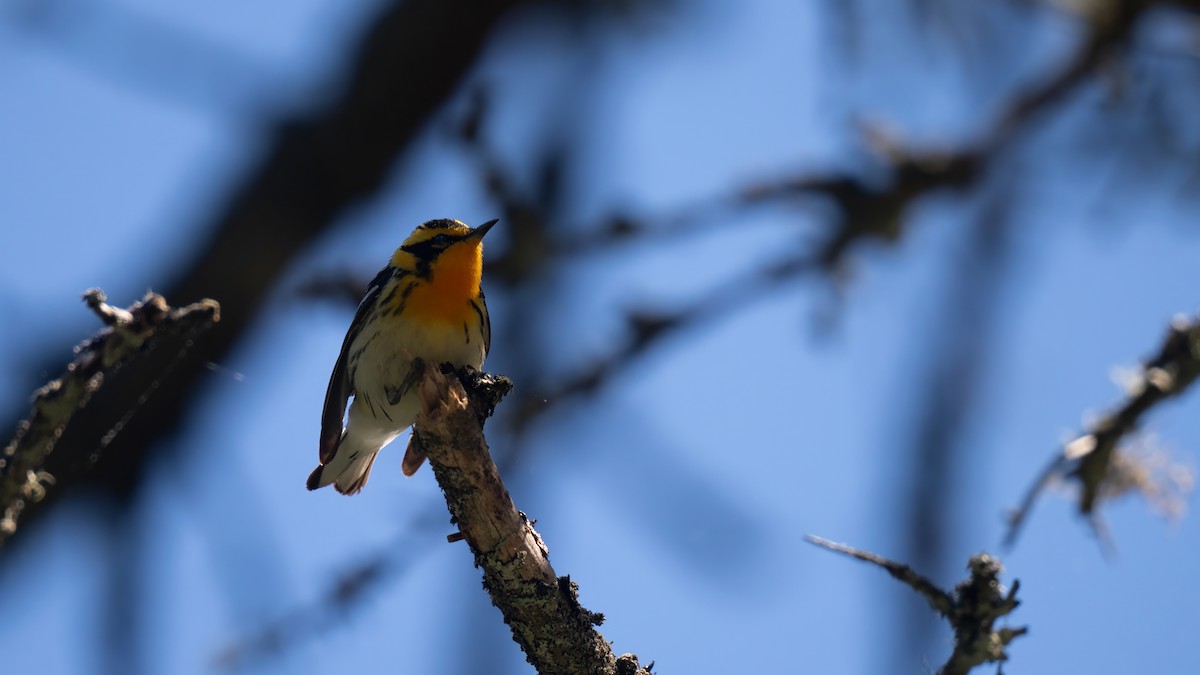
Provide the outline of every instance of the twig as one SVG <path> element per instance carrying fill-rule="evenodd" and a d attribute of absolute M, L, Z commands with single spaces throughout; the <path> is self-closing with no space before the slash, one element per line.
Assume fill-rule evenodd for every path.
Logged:
<path fill-rule="evenodd" d="M 594 361 L 574 374 L 561 377 L 555 384 L 539 388 L 538 399 L 527 399 L 513 420 L 514 429 L 520 433 L 536 418 L 551 408 L 574 397 L 593 393 L 670 337 L 728 315 L 757 301 L 770 297 L 770 291 L 820 269 L 820 263 L 805 254 L 790 256 L 723 283 L 718 288 L 683 308 L 672 311 L 628 311 L 625 318 L 628 337 L 610 353 Z"/>
<path fill-rule="evenodd" d="M 309 604 L 297 606 L 272 620 L 249 636 L 225 647 L 216 654 L 213 664 L 218 669 L 231 672 L 252 669 L 257 661 L 311 641 L 337 627 L 345 627 L 345 617 L 369 598 L 374 598 L 385 581 L 403 573 L 419 560 L 421 555 L 430 550 L 413 546 L 414 533 L 426 532 L 429 528 L 422 528 L 431 509 L 423 509 L 404 530 L 411 536 L 399 538 L 389 546 L 356 560 L 351 568 L 337 574 L 316 600 Z"/>
<path fill-rule="evenodd" d="M 677 235 L 715 222 L 706 215 L 717 213 L 716 223 L 725 222 L 724 212 L 737 206 L 756 205 L 801 197 L 826 198 L 839 212 L 818 257 L 830 268 L 835 268 L 852 245 L 865 239 L 897 240 L 903 232 L 902 221 L 910 206 L 920 197 L 940 191 L 964 189 L 974 185 L 1005 149 L 1033 128 L 1035 121 L 1077 90 L 1125 44 L 1145 10 L 1153 3 L 1142 0 L 1114 0 L 1108 17 L 1094 22 L 1077 49 L 1061 66 L 1042 81 L 1014 95 L 987 130 L 976 140 L 956 150 L 942 151 L 909 149 L 875 128 L 862 126 L 865 143 L 881 161 L 884 178 L 867 179 L 856 175 L 836 173 L 805 175 L 749 186 L 729 200 L 707 200 L 654 224 L 621 215 L 597 227 L 579 230 L 553 243 L 557 253 L 577 254 L 642 238 Z M 1184 7 L 1197 5 L 1193 2 L 1166 3 Z"/>
<path fill-rule="evenodd" d="M 949 622 L 955 633 L 955 645 L 951 656 L 937 672 L 941 675 L 963 675 L 980 664 L 1007 661 L 1006 648 L 1015 638 L 1025 634 L 1028 627 L 994 629 L 995 622 L 1009 614 L 1021 604 L 1015 597 L 1019 587 L 1017 580 L 1007 592 L 998 580 L 1003 569 L 998 560 L 985 553 L 974 555 L 968 563 L 969 577 L 955 587 L 953 593 L 947 593 L 910 568 L 872 553 L 810 535 L 805 538 L 815 545 L 859 559 L 879 566 L 926 598 L 932 608 Z"/>
<path fill-rule="evenodd" d="M 1095 532 L 1104 542 L 1104 530 L 1095 511 L 1099 503 L 1126 490 L 1128 486 L 1142 486 L 1145 481 L 1129 478 L 1130 473 L 1138 470 L 1138 463 L 1124 460 L 1118 445 L 1139 426 L 1141 418 L 1155 406 L 1184 392 L 1200 375 L 1200 317 L 1190 319 L 1184 316 L 1177 316 L 1172 322 L 1158 354 L 1144 363 L 1137 378 L 1130 386 L 1130 396 L 1121 407 L 1105 416 L 1084 433 L 1064 446 L 1026 493 L 1021 505 L 1010 517 L 1005 545 L 1012 546 L 1039 495 L 1055 479 L 1077 480 L 1081 488 L 1078 508 L 1081 514 L 1088 518 Z"/>
<path fill-rule="evenodd" d="M 620 668 L 608 642 L 595 629 L 605 618 L 580 606 L 577 586 L 568 576 L 558 577 L 549 562 L 547 548 L 527 517 L 515 507 L 490 455 L 482 426 L 502 397 L 513 388 L 509 379 L 466 370 L 458 373 L 429 370 L 420 388 L 423 409 L 415 424 L 437 480 L 443 491 L 452 517 L 475 557 L 475 564 L 483 570 L 484 586 L 530 663 L 543 675 L 645 673 L 630 654 L 623 657 Z"/>
<path fill-rule="evenodd" d="M 818 546 L 856 558 L 882 567 L 893 577 L 909 586 L 928 601 L 931 606 L 941 615 L 948 616 L 952 610 L 954 601 L 952 597 L 906 565 L 891 561 L 876 554 L 809 534 L 805 539 Z"/>
<path fill-rule="evenodd" d="M 219 320 L 219 306 L 215 301 L 205 300 L 183 308 L 172 309 L 161 295 L 150 293 L 127 310 L 108 305 L 104 293 L 92 288 L 82 297 L 107 327 L 75 348 L 76 356 L 62 376 L 35 391 L 32 411 L 18 426 L 15 436 L 0 455 L 0 546 L 16 533 L 20 516 L 27 504 L 41 500 L 55 481 L 54 475 L 44 469 L 46 462 L 76 415 L 117 372 L 152 349 L 187 351 L 195 335 Z M 97 455 L 136 410 L 136 404 L 120 419 L 109 420 L 110 427 L 89 459 L 93 462 Z M 154 389 L 148 389 L 137 400 L 139 405 Z"/>

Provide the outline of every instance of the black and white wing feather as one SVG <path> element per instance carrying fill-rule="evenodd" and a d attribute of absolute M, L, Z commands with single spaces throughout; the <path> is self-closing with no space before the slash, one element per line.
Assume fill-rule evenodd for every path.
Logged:
<path fill-rule="evenodd" d="M 377 304 L 381 293 L 394 274 L 394 268 L 384 267 L 369 285 L 366 293 L 358 308 L 345 338 L 338 358 L 330 378 L 323 409 L 319 450 L 320 464 L 328 464 L 336 454 L 342 433 L 344 416 L 349 397 L 355 393 L 348 362 L 350 349 L 373 307 Z"/>

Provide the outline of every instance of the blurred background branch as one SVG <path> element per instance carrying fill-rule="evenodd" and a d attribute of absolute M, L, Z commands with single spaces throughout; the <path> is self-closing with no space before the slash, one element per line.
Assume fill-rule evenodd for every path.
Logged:
<path fill-rule="evenodd" d="M 104 292 L 93 288 L 83 295 L 85 302 L 107 327 L 74 349 L 76 355 L 62 376 L 49 382 L 33 394 L 33 407 L 28 417 L 17 425 L 17 433 L 0 456 L 0 547 L 10 542 L 17 532 L 19 519 L 28 506 L 46 499 L 62 474 L 88 470 L 157 390 L 169 382 L 168 375 L 193 346 L 197 338 L 220 320 L 219 304 L 209 299 L 181 308 L 171 308 L 161 295 L 150 293 L 127 310 L 108 306 Z M 96 405 L 108 398 L 133 396 L 123 415 L 110 419 L 108 429 L 87 452 L 57 452 L 63 439 L 74 439 L 76 421 L 89 404 Z M 126 388 L 138 372 L 149 384 L 135 391 Z"/>
<path fill-rule="evenodd" d="M 1185 392 L 1200 375 L 1200 320 L 1178 315 L 1172 322 L 1157 355 L 1143 363 L 1138 373 L 1126 383 L 1129 397 L 1123 405 L 1092 424 L 1086 432 L 1068 443 L 1028 490 L 1021 504 L 1010 517 L 1006 545 L 1014 545 L 1021 528 L 1040 494 L 1058 480 L 1078 483 L 1078 511 L 1087 519 L 1103 542 L 1110 540 L 1096 510 L 1101 502 L 1113 499 L 1132 491 L 1142 494 L 1151 502 L 1161 499 L 1164 491 L 1190 490 L 1193 481 L 1188 470 L 1180 465 L 1154 468 L 1152 455 L 1139 456 L 1124 447 L 1148 412 L 1162 403 Z M 1172 488 L 1155 478 L 1156 474 L 1171 476 Z"/>

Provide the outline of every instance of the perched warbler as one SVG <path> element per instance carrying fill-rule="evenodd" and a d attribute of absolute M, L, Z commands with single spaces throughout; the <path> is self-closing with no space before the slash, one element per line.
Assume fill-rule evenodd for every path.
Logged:
<path fill-rule="evenodd" d="M 490 322 L 481 285 L 482 261 L 482 239 L 497 219 L 472 229 L 458 220 L 438 219 L 421 224 L 398 249 L 368 287 L 345 338 L 329 383 L 324 404 L 320 440 L 320 464 L 306 480 L 309 491 L 332 484 L 339 493 L 350 495 L 359 492 L 366 483 L 377 453 L 414 422 L 420 407 L 417 389 L 425 365 L 436 367 L 442 363 L 481 368 L 490 347 Z M 411 476 L 426 459 L 414 431 L 403 460 L 402 473 Z M 348 421 L 343 429 L 347 403 L 351 396 Z"/>

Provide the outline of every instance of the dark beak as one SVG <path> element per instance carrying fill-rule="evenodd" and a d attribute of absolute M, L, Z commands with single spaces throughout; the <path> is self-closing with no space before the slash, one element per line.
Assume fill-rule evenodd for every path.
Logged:
<path fill-rule="evenodd" d="M 493 219 L 471 230 L 471 232 L 464 238 L 482 238 L 500 219 Z"/>

